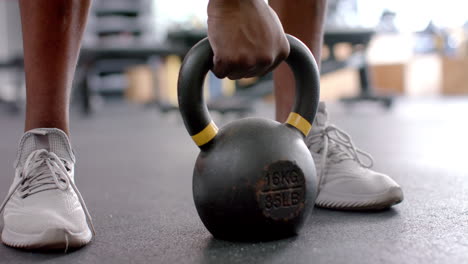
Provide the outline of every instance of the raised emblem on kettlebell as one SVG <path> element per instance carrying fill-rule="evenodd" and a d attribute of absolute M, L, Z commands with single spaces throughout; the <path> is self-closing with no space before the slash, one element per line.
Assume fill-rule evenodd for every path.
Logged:
<path fill-rule="evenodd" d="M 305 179 L 301 169 L 295 164 L 295 163 L 285 160 L 287 161 L 278 161 L 271 164 L 264 170 L 262 179 L 257 184 L 257 201 L 263 210 L 263 214 L 267 217 L 276 220 L 280 220 L 287 221 L 297 216 L 304 209 L 305 195 Z"/>

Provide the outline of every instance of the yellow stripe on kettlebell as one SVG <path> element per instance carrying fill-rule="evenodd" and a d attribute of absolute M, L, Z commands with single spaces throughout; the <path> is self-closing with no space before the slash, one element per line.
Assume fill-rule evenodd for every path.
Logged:
<path fill-rule="evenodd" d="M 198 145 L 196 146 L 201 146 L 209 142 L 217 135 L 218 129 L 218 128 L 212 120 L 203 130 L 195 135 L 192 136 L 193 141 Z"/>
<path fill-rule="evenodd" d="M 312 127 L 312 125 L 304 118 L 300 115 L 294 112 L 291 112 L 288 117 L 286 121 L 286 123 L 291 125 L 295 127 L 300 131 L 306 136 L 307 136 L 310 131 Z"/>

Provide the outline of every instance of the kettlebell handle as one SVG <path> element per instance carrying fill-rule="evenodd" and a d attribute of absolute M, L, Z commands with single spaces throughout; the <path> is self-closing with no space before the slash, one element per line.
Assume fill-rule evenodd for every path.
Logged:
<path fill-rule="evenodd" d="M 203 97 L 203 86 L 206 74 L 213 66 L 213 52 L 207 37 L 192 47 L 185 57 L 180 70 L 178 82 L 178 99 L 180 111 L 187 129 L 193 140 L 200 148 L 210 142 L 216 137 L 218 130 L 210 115 L 206 104 Z M 296 95 L 293 109 L 285 123 L 291 126 L 301 132 L 303 136 L 307 136 L 312 126 L 317 110 L 319 100 L 320 84 L 320 79 L 318 67 L 312 54 L 308 48 L 299 40 L 291 35 L 287 35 L 291 50 L 289 55 L 286 61 L 294 73 L 296 84 Z"/>

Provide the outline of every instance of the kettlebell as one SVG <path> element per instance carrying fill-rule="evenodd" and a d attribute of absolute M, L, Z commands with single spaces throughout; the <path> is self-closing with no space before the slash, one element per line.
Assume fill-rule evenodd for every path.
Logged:
<path fill-rule="evenodd" d="M 313 159 L 304 141 L 309 132 L 318 107 L 319 95 L 319 71 L 313 56 L 307 47 L 300 41 L 294 37 L 287 35 L 291 50 L 286 61 L 293 71 L 296 82 L 296 93 L 295 106 L 284 124 L 272 120 L 261 118 L 245 118 L 231 122 L 219 129 L 212 120 L 203 97 L 203 87 L 205 76 L 213 65 L 213 52 L 207 38 L 194 45 L 185 57 L 180 70 L 178 82 L 178 99 L 181 114 L 187 130 L 200 150 L 193 172 L 193 198 L 198 213 L 204 225 L 215 238 L 233 241 L 263 241 L 284 238 L 298 234 L 314 205 L 317 192 L 316 172 Z"/>

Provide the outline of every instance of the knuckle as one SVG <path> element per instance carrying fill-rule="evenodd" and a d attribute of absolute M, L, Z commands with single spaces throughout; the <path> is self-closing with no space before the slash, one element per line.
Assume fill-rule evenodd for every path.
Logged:
<path fill-rule="evenodd" d="M 269 55 L 263 55 L 265 56 L 260 56 L 257 60 L 258 62 L 257 63 L 262 66 L 271 66 L 269 65 L 273 64 L 274 60 L 273 56 Z"/>
<path fill-rule="evenodd" d="M 234 59 L 233 64 L 235 64 L 235 65 L 243 68 L 249 66 L 252 62 L 249 55 L 247 54 L 242 54 L 240 55 Z"/>
<path fill-rule="evenodd" d="M 212 71 L 215 76 L 219 78 L 223 78 L 226 77 L 226 72 L 224 68 L 218 67 L 214 66 L 216 67 L 213 67 Z"/>
<path fill-rule="evenodd" d="M 288 57 L 290 52 L 290 45 L 287 39 L 285 38 L 283 43 L 284 43 L 281 47 L 279 54 L 279 56 L 282 58 L 280 59 L 284 59 Z"/>
<path fill-rule="evenodd" d="M 222 64 L 224 61 L 224 56 L 221 54 L 216 54 L 213 59 L 214 64 L 217 65 Z"/>
<path fill-rule="evenodd" d="M 218 71 L 214 69 L 213 72 L 213 73 L 216 77 L 221 79 L 226 77 L 226 73 L 225 75 L 224 71 Z"/>
<path fill-rule="evenodd" d="M 258 62 L 257 61 L 253 59 L 250 59 L 244 62 L 246 63 L 243 65 L 246 69 L 250 69 L 255 68 L 258 64 Z"/>
<path fill-rule="evenodd" d="M 278 57 L 281 61 L 282 60 L 286 59 L 289 55 L 289 50 L 281 50 L 281 52 L 280 52 Z"/>
<path fill-rule="evenodd" d="M 231 80 L 235 80 L 243 78 L 244 75 L 237 73 L 234 73 L 230 74 L 226 77 Z"/>

